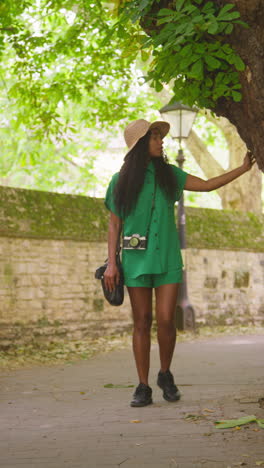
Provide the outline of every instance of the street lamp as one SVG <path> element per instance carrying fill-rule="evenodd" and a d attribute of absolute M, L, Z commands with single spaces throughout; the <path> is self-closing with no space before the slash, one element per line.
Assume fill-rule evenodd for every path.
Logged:
<path fill-rule="evenodd" d="M 159 111 L 164 120 L 170 123 L 170 133 L 173 139 L 179 139 L 179 146 L 178 155 L 176 159 L 180 168 L 182 169 L 185 160 L 181 143 L 182 139 L 187 139 L 189 135 L 197 113 L 198 109 L 189 107 L 177 102 L 173 104 L 165 106 Z M 176 324 L 178 329 L 195 329 L 195 315 L 194 310 L 189 301 L 187 291 L 187 277 L 184 265 L 183 276 L 183 281 L 180 285 L 177 301 L 176 312 Z M 186 246 L 185 223 L 184 200 L 184 196 L 182 195 L 178 204 L 178 224 L 180 244 L 184 259 L 186 258 L 185 253 Z"/>

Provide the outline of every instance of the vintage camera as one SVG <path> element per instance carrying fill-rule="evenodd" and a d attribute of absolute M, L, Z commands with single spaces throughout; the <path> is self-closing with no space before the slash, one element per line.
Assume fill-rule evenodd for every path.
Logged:
<path fill-rule="evenodd" d="M 147 246 L 147 237 L 145 236 L 140 236 L 140 234 L 133 234 L 130 236 L 124 236 L 123 239 L 123 249 L 129 250 L 127 249 L 133 250 L 137 249 L 138 250 L 146 250 Z"/>

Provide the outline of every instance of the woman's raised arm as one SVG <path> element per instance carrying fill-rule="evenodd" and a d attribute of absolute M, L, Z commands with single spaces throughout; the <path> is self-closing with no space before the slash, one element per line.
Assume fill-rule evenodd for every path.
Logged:
<path fill-rule="evenodd" d="M 249 152 L 247 152 L 242 165 L 233 170 L 232 170 L 221 175 L 208 180 L 204 180 L 198 177 L 188 174 L 185 185 L 184 189 L 191 191 L 208 192 L 219 188 L 229 183 L 237 178 L 246 172 L 251 169 L 251 168 L 255 162 L 253 155 Z"/>

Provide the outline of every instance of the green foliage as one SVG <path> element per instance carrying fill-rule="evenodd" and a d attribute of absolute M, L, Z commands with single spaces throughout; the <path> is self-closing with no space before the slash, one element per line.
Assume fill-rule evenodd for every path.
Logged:
<path fill-rule="evenodd" d="M 105 130 L 114 132 L 115 128 L 146 113 L 146 108 L 160 108 L 155 98 L 145 87 L 141 95 L 137 92 L 144 80 L 135 69 L 139 63 L 147 82 L 160 91 L 165 83 L 173 83 L 174 99 L 211 108 L 220 97 L 240 100 L 239 72 L 245 66 L 226 41 L 235 23 L 242 25 L 237 12 L 230 3 L 219 9 L 214 3 L 195 0 L 176 0 L 172 9 L 164 8 L 164 1 L 144 0 L 114 1 L 123 8 L 117 20 L 108 12 L 107 2 L 88 0 L 77 2 L 73 0 L 8 0 L 0 3 L 0 100 L 1 104 L 0 133 L 1 154 L 0 163 L 0 176 L 5 178 L 4 183 L 19 186 L 86 194 L 96 183 L 92 172 L 97 149 L 104 151 L 105 141 L 102 135 Z M 141 24 L 152 33 L 150 37 L 143 31 Z"/>
<path fill-rule="evenodd" d="M 40 2 L 31 1 L 26 3 L 19 26 L 14 33 L 5 35 L 5 52 L 9 57 L 8 65 L 9 71 L 14 78 L 8 87 L 8 96 L 11 102 L 15 101 L 19 105 L 20 111 L 17 115 L 17 119 L 32 129 L 36 138 L 51 134 L 58 134 L 61 127 L 60 119 L 61 115 L 60 106 L 67 102 L 71 102 L 77 106 L 86 95 L 87 108 L 85 118 L 92 125 L 108 119 L 115 121 L 125 117 L 128 109 L 127 100 L 127 94 L 131 81 L 131 61 L 129 57 L 122 57 L 116 41 L 102 45 L 103 40 L 108 35 L 110 25 L 109 16 L 101 3 L 87 0 L 78 5 L 72 1 L 65 2 L 40 0 Z M 110 104 L 106 108 L 106 101 Z M 2 65 L 6 66 L 6 60 Z"/>
<path fill-rule="evenodd" d="M 140 87 L 132 58 L 120 50 L 118 37 L 111 34 L 113 21 L 104 5 L 99 1 L 86 0 L 82 2 L 54 0 L 37 0 L 19 1 L 0 2 L 0 100 L 1 104 L 0 131 L 1 156 L 0 161 L 0 177 L 4 178 L 3 183 L 25 187 L 87 194 L 88 190 L 94 187 L 97 181 L 93 174 L 93 166 L 98 150 L 104 151 L 106 143 L 102 135 L 108 131 L 114 133 L 121 120 L 123 125 L 145 111 L 146 102 L 152 107 L 154 99 L 149 92 L 143 98 L 135 90 Z"/>
<path fill-rule="evenodd" d="M 196 104 L 200 107 L 204 107 L 213 109 L 218 99 L 223 97 L 237 101 L 241 100 L 239 73 L 244 70 L 245 66 L 242 60 L 228 43 L 228 36 L 233 30 L 235 23 L 245 28 L 247 25 L 241 21 L 239 12 L 235 11 L 233 4 L 227 4 L 221 8 L 214 2 L 209 1 L 205 3 L 200 0 L 177 0 L 167 8 L 159 8 L 159 3 L 152 0 L 133 0 L 126 2 L 120 13 L 120 23 L 125 28 L 131 20 L 134 23 L 139 22 L 150 35 L 140 36 L 138 46 L 144 53 L 146 57 L 152 57 L 146 78 L 157 91 L 161 91 L 164 84 L 173 82 L 174 97 L 171 101 L 182 101 L 190 105 Z"/>

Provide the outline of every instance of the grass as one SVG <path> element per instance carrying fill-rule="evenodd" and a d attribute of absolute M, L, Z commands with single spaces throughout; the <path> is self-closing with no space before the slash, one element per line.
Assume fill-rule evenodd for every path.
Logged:
<path fill-rule="evenodd" d="M 0 352 L 0 369 L 15 369 L 37 365 L 46 365 L 69 364 L 77 361 L 90 359 L 99 354 L 106 353 L 118 349 L 131 349 L 131 333 L 122 333 L 124 334 L 107 336 L 96 338 L 87 338 L 82 340 L 78 340 L 43 343 L 33 342 L 24 346 L 19 345 Z M 177 342 L 188 342 L 223 336 L 258 334 L 264 335 L 264 331 L 263 327 L 251 326 L 217 326 L 213 327 L 199 326 L 195 332 L 189 331 L 178 331 Z M 152 342 L 157 344 L 156 330 L 153 326 L 152 335 Z"/>

